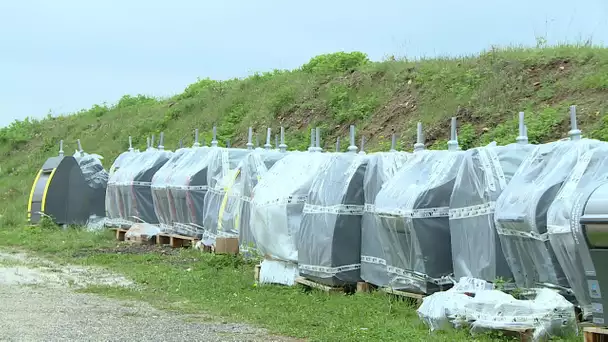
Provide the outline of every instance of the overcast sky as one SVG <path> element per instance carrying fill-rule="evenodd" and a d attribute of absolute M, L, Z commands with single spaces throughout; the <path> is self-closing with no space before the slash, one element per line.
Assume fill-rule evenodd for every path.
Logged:
<path fill-rule="evenodd" d="M 535 36 L 545 36 L 550 43 L 585 40 L 591 37 L 595 43 L 608 42 L 608 0 L 472 0 L 466 1 L 444 0 L 310 0 L 306 1 L 254 0 L 52 0 L 0 0 L 0 126 L 4 126 L 16 119 L 45 116 L 50 111 L 56 114 L 70 113 L 103 102 L 114 103 L 124 94 L 170 95 L 180 92 L 198 77 L 221 79 L 246 76 L 256 71 L 298 67 L 315 55 L 339 51 L 363 51 L 376 61 L 387 55 L 412 57 L 477 53 L 493 45 L 535 45 Z"/>

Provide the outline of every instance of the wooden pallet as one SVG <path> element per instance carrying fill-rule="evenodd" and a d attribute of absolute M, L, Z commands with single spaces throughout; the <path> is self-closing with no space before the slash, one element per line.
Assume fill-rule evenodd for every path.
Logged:
<path fill-rule="evenodd" d="M 529 342 L 533 341 L 533 336 L 534 330 L 529 328 L 512 328 L 508 329 L 503 329 L 499 330 L 504 336 L 514 338 L 519 341 L 522 342 Z"/>
<path fill-rule="evenodd" d="M 255 265 L 254 270 L 254 280 L 256 283 L 259 282 L 261 267 L 261 265 Z"/>
<path fill-rule="evenodd" d="M 296 277 L 295 282 L 306 287 L 320 290 L 324 292 L 331 293 L 344 293 L 346 292 L 344 287 L 334 287 L 322 284 L 320 284 L 314 281 L 307 279 L 303 277 Z"/>
<path fill-rule="evenodd" d="M 124 241 L 132 244 L 141 245 L 155 245 L 157 240 L 155 236 L 151 237 L 147 235 L 138 235 L 136 236 L 125 236 L 125 237 Z"/>
<path fill-rule="evenodd" d="M 423 300 L 427 295 L 398 290 L 393 289 L 388 287 L 383 287 L 379 289 L 386 293 L 411 300 L 415 301 L 417 306 L 421 305 Z"/>
<path fill-rule="evenodd" d="M 608 342 L 608 330 L 607 328 L 597 327 L 584 327 L 583 329 L 584 341 L 587 342 Z"/>
<path fill-rule="evenodd" d="M 116 236 L 116 240 L 121 241 L 125 241 L 125 235 L 128 230 L 129 229 L 117 228 L 110 228 L 111 231 L 115 231 Z"/>
<path fill-rule="evenodd" d="M 167 244 L 174 248 L 193 247 L 199 240 L 198 238 L 180 235 L 172 234 L 158 234 L 156 237 L 156 244 L 163 245 Z"/>
<path fill-rule="evenodd" d="M 357 282 L 356 291 L 358 293 L 367 293 L 371 292 L 377 288 L 376 286 L 370 283 L 364 282 Z"/>

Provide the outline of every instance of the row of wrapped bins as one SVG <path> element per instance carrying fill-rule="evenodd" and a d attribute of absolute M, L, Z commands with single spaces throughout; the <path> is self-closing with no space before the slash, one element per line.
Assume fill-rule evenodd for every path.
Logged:
<path fill-rule="evenodd" d="M 495 143 L 488 146 L 471 149 L 465 152 L 461 166 L 458 172 L 450 201 L 449 223 L 450 227 L 454 278 L 470 277 L 493 282 L 500 278 L 508 280 L 513 278 L 511 271 L 503 253 L 499 238 L 494 223 L 494 212 L 497 200 L 499 196 L 507 186 L 523 161 L 535 146 L 516 143 L 497 147 Z"/>
<path fill-rule="evenodd" d="M 252 196 L 250 224 L 251 232 L 260 252 L 272 258 L 293 263 L 298 263 L 297 237 L 300 229 L 304 205 L 314 178 L 320 171 L 324 164 L 329 159 L 329 153 L 292 152 L 276 162 L 272 168 L 267 172 L 265 176 L 260 178 Z"/>
<path fill-rule="evenodd" d="M 119 182 L 121 175 L 117 173 L 121 168 L 126 167 L 141 153 L 137 150 L 132 150 L 121 153 L 116 159 L 109 170 L 108 186 L 107 184 L 105 203 L 106 216 L 111 222 L 118 223 L 125 223 L 123 210 L 124 206 L 121 201 L 119 193 Z"/>
<path fill-rule="evenodd" d="M 239 184 L 240 174 L 239 164 L 252 151 L 245 149 L 221 148 L 216 148 L 218 152 L 210 160 L 207 176 L 208 190 L 204 200 L 203 221 L 203 227 L 210 237 L 216 236 L 220 233 L 227 236 L 235 236 L 234 232 L 224 232 L 219 230 L 221 220 L 227 206 L 229 198 L 228 194 L 233 191 L 232 187 Z"/>
<path fill-rule="evenodd" d="M 414 158 L 387 183 L 377 195 L 375 206 L 378 229 L 388 230 L 379 236 L 390 236 L 389 241 L 382 241 L 386 253 L 387 269 L 390 280 L 389 284 L 392 288 L 423 293 L 432 293 L 451 283 L 447 277 L 452 273 L 451 242 L 449 228 L 449 203 L 455 180 L 463 155 L 463 151 L 422 151 L 414 154 Z"/>
<path fill-rule="evenodd" d="M 548 241 L 547 232 L 547 212 L 562 185 L 575 165 L 580 155 L 593 146 L 597 142 L 580 140 L 582 141 L 559 141 L 537 146 L 531 151 L 496 202 L 495 224 L 501 243 L 502 248 L 517 286 L 521 288 L 531 288 L 547 285 L 562 287 L 568 287 L 567 280 Z"/>
<path fill-rule="evenodd" d="M 234 205 L 232 212 L 238 211 L 238 214 L 224 215 L 224 219 L 222 225 L 226 230 L 231 230 L 238 231 L 239 235 L 239 241 L 241 245 L 241 249 L 245 252 L 256 247 L 255 240 L 251 232 L 250 226 L 251 208 L 251 202 L 254 189 L 261 178 L 265 176 L 270 168 L 279 160 L 286 156 L 288 153 L 283 153 L 276 150 L 268 150 L 256 149 L 241 162 L 241 171 L 239 187 L 234 189 L 239 189 L 240 195 L 233 195 L 237 202 Z M 234 226 L 230 226 L 230 221 L 233 222 Z"/>
<path fill-rule="evenodd" d="M 209 164 L 211 159 L 216 156 L 219 148 L 203 146 L 204 147 L 194 147 L 190 153 L 186 156 L 183 159 L 173 175 L 169 187 L 169 197 L 172 203 L 171 220 L 173 223 L 173 228 L 176 233 L 189 236 L 194 236 L 202 234 L 204 202 L 208 187 L 207 178 Z"/>
<path fill-rule="evenodd" d="M 322 170 L 314 177 L 303 211 L 302 221 L 297 241 L 299 269 L 300 275 L 319 283 L 333 286 L 356 283 L 360 281 L 361 231 L 361 221 L 365 201 L 363 187 L 368 158 L 365 154 L 347 153 L 330 154 L 329 159 Z"/>
<path fill-rule="evenodd" d="M 595 272 L 589 253 L 589 249 L 585 243 L 577 244 L 576 239 L 585 239 L 580 232 L 578 220 L 573 220 L 573 212 L 577 212 L 577 202 L 584 198 L 589 198 L 585 194 L 607 180 L 608 176 L 604 170 L 608 170 L 608 144 L 601 143 L 595 147 L 585 151 L 584 147 L 578 151 L 582 153 L 576 164 L 568 176 L 547 212 L 547 231 L 550 244 L 556 258 L 559 263 L 574 294 L 578 303 L 586 316 L 592 313 L 591 306 L 591 301 L 586 280 L 586 272 Z M 572 227 L 577 227 L 573 231 Z"/>
<path fill-rule="evenodd" d="M 86 182 L 90 189 L 89 204 L 91 216 L 104 217 L 105 215 L 105 201 L 109 176 L 107 171 L 105 170 L 101 161 L 103 157 L 96 154 L 91 154 L 81 151 L 76 151 L 73 156 L 77 161 Z"/>
<path fill-rule="evenodd" d="M 153 177 L 152 180 L 151 188 L 155 212 L 162 232 L 173 232 L 173 225 L 172 214 L 175 210 L 175 204 L 170 195 L 170 187 L 173 182 L 173 177 L 180 166 L 180 163 L 184 161 L 193 150 L 190 148 L 182 148 L 175 151 L 173 155 L 156 173 Z"/>
<path fill-rule="evenodd" d="M 375 201 L 377 195 L 385 183 L 395 175 L 406 163 L 412 156 L 412 154 L 403 152 L 382 152 L 369 155 L 368 162 L 364 178 L 363 187 L 365 200 L 364 211 L 361 222 L 361 278 L 367 282 L 379 286 L 387 286 L 389 283 L 385 252 L 380 237 L 381 233 L 388 233 L 388 230 L 378 229 L 374 215 L 375 211 Z M 385 236 L 382 240 L 389 241 L 390 237 Z"/>

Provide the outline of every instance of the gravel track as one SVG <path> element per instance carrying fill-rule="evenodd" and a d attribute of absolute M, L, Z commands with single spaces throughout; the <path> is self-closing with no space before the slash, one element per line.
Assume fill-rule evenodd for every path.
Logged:
<path fill-rule="evenodd" d="M 0 341 L 186 341 L 296 341 L 298 340 L 268 335 L 264 330 L 255 328 L 245 324 L 219 323 L 212 316 L 198 315 L 185 315 L 162 311 L 142 302 L 117 300 L 95 295 L 74 292 L 74 289 L 97 284 L 120 286 L 135 286 L 125 278 L 94 269 L 69 266 L 60 266 L 46 260 L 29 258 L 26 254 L 0 253 Z"/>

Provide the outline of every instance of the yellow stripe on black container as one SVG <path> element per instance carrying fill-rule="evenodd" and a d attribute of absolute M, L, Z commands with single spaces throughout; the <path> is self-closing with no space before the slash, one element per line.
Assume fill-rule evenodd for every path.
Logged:
<path fill-rule="evenodd" d="M 44 213 L 45 211 L 46 205 L 46 201 L 49 187 L 53 179 L 54 174 L 55 176 L 56 169 L 54 169 L 52 170 L 44 189 L 42 196 L 41 208 L 41 212 Z"/>
<path fill-rule="evenodd" d="M 37 174 L 34 181 L 32 186 L 31 189 L 28 202 L 27 213 L 28 221 L 31 219 L 32 213 L 31 214 L 32 208 L 32 203 L 36 186 L 42 174 L 43 170 L 41 168 Z"/>

